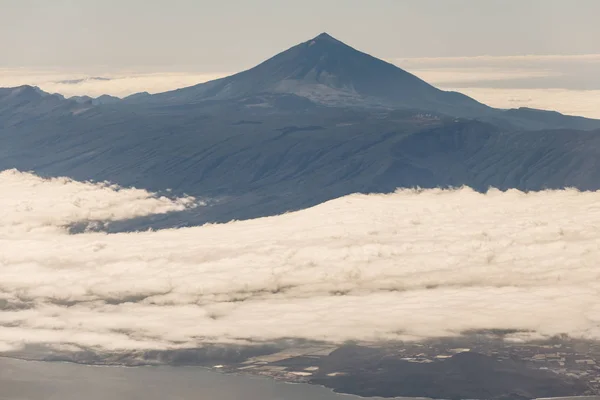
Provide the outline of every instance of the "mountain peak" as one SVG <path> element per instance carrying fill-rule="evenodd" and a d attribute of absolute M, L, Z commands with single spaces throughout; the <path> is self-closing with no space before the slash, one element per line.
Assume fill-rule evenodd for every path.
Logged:
<path fill-rule="evenodd" d="M 313 41 L 327 41 L 340 42 L 332 36 L 327 33 L 328 32 L 323 32 L 314 38 Z"/>
<path fill-rule="evenodd" d="M 326 48 L 329 49 L 338 47 L 339 48 L 345 47 L 346 48 L 350 48 L 349 46 L 325 32 L 324 32 L 308 41 L 303 43 L 304 46 L 308 45 L 308 48 L 318 44 L 318 48 L 322 49 Z"/>
<path fill-rule="evenodd" d="M 437 89 L 411 74 L 389 63 L 357 50 L 335 38 L 325 31 L 312 39 L 292 47 L 263 62 L 255 67 L 232 76 L 163 95 L 173 99 L 214 100 L 222 100 L 246 97 L 267 93 L 290 94 L 306 98 L 317 104 L 337 106 L 368 107 L 389 107 L 427 110 L 459 116 L 470 115 L 485 111 L 486 107 L 467 97 L 453 93 L 447 93 Z"/>

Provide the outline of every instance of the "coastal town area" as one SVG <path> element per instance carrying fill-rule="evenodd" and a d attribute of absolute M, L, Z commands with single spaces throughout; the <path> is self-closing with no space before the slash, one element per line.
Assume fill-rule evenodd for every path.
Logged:
<path fill-rule="evenodd" d="M 213 366 L 218 370 L 229 373 L 240 373 L 264 376 L 287 382 L 307 383 L 351 375 L 359 371 L 363 374 L 371 369 L 382 370 L 382 365 L 391 363 L 426 364 L 444 363 L 462 354 L 478 354 L 500 363 L 515 363 L 529 370 L 550 372 L 562 378 L 576 380 L 586 385 L 585 395 L 600 400 L 600 383 L 600 343 L 574 340 L 565 338 L 542 342 L 513 342 L 483 335 L 476 335 L 457 339 L 434 340 L 424 343 L 399 343 L 379 345 L 375 343 L 355 343 L 342 346 L 320 345 L 300 346 L 284 350 L 277 353 L 251 358 L 238 364 Z"/>

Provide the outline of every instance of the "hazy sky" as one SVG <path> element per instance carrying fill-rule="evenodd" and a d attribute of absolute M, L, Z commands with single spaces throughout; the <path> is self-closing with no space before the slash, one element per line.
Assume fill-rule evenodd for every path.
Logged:
<path fill-rule="evenodd" d="M 600 25 L 596 22 L 600 11 L 600 1 L 596 0 L 256 0 L 101 0 L 0 0 L 2 20 L 0 27 L 0 67 L 77 67 L 104 66 L 117 69 L 126 68 L 180 66 L 192 67 L 199 72 L 235 71 L 252 66 L 277 52 L 325 31 L 354 46 L 382 58 L 542 54 L 579 54 L 600 53 Z"/>

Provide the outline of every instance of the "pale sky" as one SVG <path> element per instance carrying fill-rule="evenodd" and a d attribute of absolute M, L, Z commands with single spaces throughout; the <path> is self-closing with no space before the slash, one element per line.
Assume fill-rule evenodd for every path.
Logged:
<path fill-rule="evenodd" d="M 485 103 L 499 108 L 530 107 L 560 111 L 569 114 L 600 118 L 600 25 L 596 22 L 600 11 L 600 0 L 232 0 L 0 0 L 0 88 L 28 84 L 68 96 L 109 94 L 121 97 L 143 91 L 155 93 L 193 85 L 248 69 L 281 51 L 326 32 L 356 48 L 393 63 L 443 89 L 460 91 Z M 110 80 L 85 79 L 99 76 Z"/>
<path fill-rule="evenodd" d="M 250 67 L 282 50 L 326 31 L 348 44 L 382 58 L 469 56 L 483 55 L 566 54 L 600 54 L 600 25 L 596 22 L 600 11 L 600 0 L 273 0 L 28 0 L 0 0 L 0 67 L 46 67 L 79 68 L 98 66 L 117 69 L 130 68 L 184 67 L 207 73 L 239 70 Z"/>

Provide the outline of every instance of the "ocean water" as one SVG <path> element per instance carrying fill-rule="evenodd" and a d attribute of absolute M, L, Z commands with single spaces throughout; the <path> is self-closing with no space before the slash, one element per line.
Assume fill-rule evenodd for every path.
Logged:
<path fill-rule="evenodd" d="M 134 368 L 90 366 L 66 363 L 37 362 L 0 358 L 0 400 L 172 400 L 353 400 L 359 397 L 336 394 L 325 388 L 306 384 L 289 384 L 265 378 L 241 375 L 227 375 L 196 367 L 138 367 Z"/>

